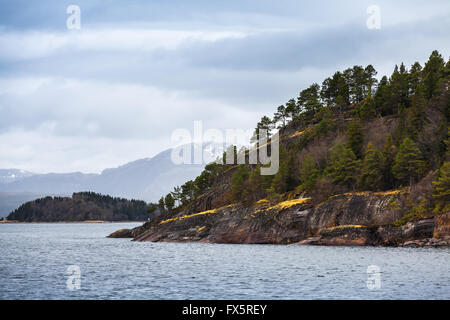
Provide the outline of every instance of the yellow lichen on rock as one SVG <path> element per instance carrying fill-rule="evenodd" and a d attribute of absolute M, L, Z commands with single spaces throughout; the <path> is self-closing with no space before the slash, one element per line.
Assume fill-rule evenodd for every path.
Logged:
<path fill-rule="evenodd" d="M 365 226 L 363 225 L 337 225 L 339 226 L 330 227 L 325 229 L 324 231 L 329 232 L 330 232 L 334 230 L 344 229 L 349 228 L 365 228 Z"/>
<path fill-rule="evenodd" d="M 295 132 L 289 136 L 289 138 L 293 138 L 294 137 L 299 136 L 305 133 L 305 130 L 301 130 L 303 131 L 299 131 Z"/>
<path fill-rule="evenodd" d="M 161 221 L 160 224 L 164 224 L 169 222 L 173 222 L 176 221 L 193 217 L 201 215 L 217 213 L 217 209 L 211 209 L 213 210 L 208 210 L 201 212 L 189 215 L 185 215 L 180 217 L 177 217 Z"/>
<path fill-rule="evenodd" d="M 299 199 L 294 199 L 281 202 L 271 207 L 267 208 L 267 210 L 275 210 L 280 211 L 291 207 L 297 205 L 303 204 L 312 199 L 310 198 L 303 198 Z"/>
<path fill-rule="evenodd" d="M 335 198 L 341 196 L 356 196 L 375 195 L 385 196 L 394 195 L 408 193 L 406 190 L 402 189 L 396 189 L 398 190 L 393 190 L 377 192 L 367 191 L 347 192 L 348 193 L 337 194 L 330 197 L 329 199 Z"/>
<path fill-rule="evenodd" d="M 386 196 L 390 195 L 394 195 L 406 193 L 408 192 L 405 190 L 399 189 L 397 190 L 393 190 L 382 192 L 375 192 L 374 194 L 378 195 L 382 195 Z"/>
<path fill-rule="evenodd" d="M 205 230 L 206 228 L 206 226 L 196 226 L 197 233 L 198 231 L 199 233 Z"/>

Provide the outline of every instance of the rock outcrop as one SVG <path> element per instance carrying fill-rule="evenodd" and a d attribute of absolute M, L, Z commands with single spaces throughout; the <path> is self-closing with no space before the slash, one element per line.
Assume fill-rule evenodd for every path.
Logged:
<path fill-rule="evenodd" d="M 325 245 L 374 245 L 399 246 L 410 241 L 433 238 L 433 234 L 448 232 L 448 216 L 438 216 L 411 222 L 401 226 L 395 226 L 395 222 L 402 217 L 402 212 L 392 209 L 390 205 L 393 201 L 403 202 L 406 195 L 399 191 L 374 193 L 351 193 L 335 196 L 314 207 L 310 198 L 293 199 L 274 204 L 266 200 L 261 200 L 252 204 L 244 203 L 233 204 L 196 213 L 181 212 L 173 216 L 169 214 L 157 218 L 129 232 L 136 241 L 194 241 L 212 243 L 274 244 Z"/>

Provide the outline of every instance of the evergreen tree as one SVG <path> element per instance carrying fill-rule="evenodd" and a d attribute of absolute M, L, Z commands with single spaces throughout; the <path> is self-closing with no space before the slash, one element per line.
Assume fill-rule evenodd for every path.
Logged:
<path fill-rule="evenodd" d="M 392 137 L 390 133 L 389 133 L 386 139 L 382 155 L 383 155 L 383 165 L 384 163 L 383 173 L 385 185 L 386 188 L 392 188 L 393 184 L 393 178 L 392 169 L 397 151 L 397 149 L 395 145 Z"/>
<path fill-rule="evenodd" d="M 357 113 L 360 118 L 364 120 L 369 120 L 375 116 L 375 114 L 376 116 L 374 99 L 372 98 L 371 94 L 369 94 L 364 101 L 356 110 Z"/>
<path fill-rule="evenodd" d="M 383 158 L 381 152 L 374 148 L 370 142 L 367 147 L 362 167 L 361 174 L 359 180 L 359 185 L 363 188 L 367 190 L 376 190 L 380 188 L 383 180 Z"/>
<path fill-rule="evenodd" d="M 289 117 L 293 120 L 294 119 L 300 114 L 300 109 L 295 100 L 296 99 L 290 99 L 286 104 L 286 112 L 288 116 Z"/>
<path fill-rule="evenodd" d="M 284 105 L 280 105 L 277 109 L 276 113 L 274 114 L 274 118 L 273 120 L 274 124 L 275 124 L 281 121 L 281 126 L 279 127 L 285 127 L 289 116 Z"/>
<path fill-rule="evenodd" d="M 350 104 L 350 90 L 348 80 L 348 71 L 344 77 L 344 74 L 338 71 L 334 74 L 332 78 L 328 78 L 324 80 L 322 84 L 321 97 L 324 102 L 330 107 L 338 108 L 339 107 L 336 102 L 337 99 L 340 95 L 341 104 L 347 105 Z"/>
<path fill-rule="evenodd" d="M 249 190 L 248 185 L 248 180 L 250 173 L 248 167 L 245 165 L 239 165 L 238 169 L 237 170 L 233 175 L 231 179 L 231 185 L 232 195 L 234 200 L 242 200 L 247 198 Z"/>
<path fill-rule="evenodd" d="M 406 183 L 409 181 L 410 184 L 417 181 L 424 169 L 425 164 L 422 158 L 421 152 L 412 139 L 406 137 L 401 144 L 398 152 L 395 158 L 394 164 L 392 170 L 393 174 L 396 179 L 402 183 Z"/>
<path fill-rule="evenodd" d="M 312 190 L 318 177 L 320 173 L 320 171 L 318 170 L 315 162 L 311 155 L 307 155 L 304 159 L 301 164 L 300 173 L 300 179 L 302 184 L 302 188 L 305 190 L 310 191 Z"/>
<path fill-rule="evenodd" d="M 348 137 L 348 145 L 358 159 L 362 158 L 362 149 L 364 137 L 363 128 L 360 121 L 352 121 L 348 126 L 346 130 L 346 133 Z"/>
<path fill-rule="evenodd" d="M 402 63 L 400 67 L 396 66 L 392 75 L 390 79 L 390 90 L 388 99 L 387 103 L 393 106 L 394 110 L 396 109 L 397 114 L 400 114 L 400 112 L 409 106 L 409 94 L 408 79 L 409 75 L 403 63 Z"/>
<path fill-rule="evenodd" d="M 443 72 L 445 63 L 442 57 L 436 49 L 430 56 L 423 70 L 423 76 L 424 92 L 425 98 L 429 99 L 437 93 L 439 88 L 438 84 Z"/>
<path fill-rule="evenodd" d="M 364 80 L 365 87 L 364 96 L 366 97 L 370 95 L 372 95 L 373 92 L 372 91 L 374 86 L 377 82 L 377 80 L 375 77 L 377 73 L 377 72 L 373 66 L 372 65 L 368 65 L 364 70 L 365 79 Z"/>
<path fill-rule="evenodd" d="M 165 210 L 164 196 L 163 198 L 162 196 L 158 202 L 158 206 L 161 212 L 164 212 Z"/>
<path fill-rule="evenodd" d="M 416 138 L 419 133 L 422 129 L 425 123 L 426 117 L 426 100 L 422 94 L 420 88 L 412 98 L 412 101 L 410 110 L 408 134 L 411 138 Z"/>
<path fill-rule="evenodd" d="M 350 87 L 350 93 L 352 98 L 351 102 L 356 103 L 357 103 L 363 100 L 365 96 L 366 75 L 363 67 L 361 66 L 354 66 L 349 73 L 350 73 L 349 85 Z"/>
<path fill-rule="evenodd" d="M 257 199 L 265 196 L 266 190 L 270 187 L 273 176 L 269 175 L 261 175 L 260 170 L 261 166 L 257 165 L 255 169 L 250 173 L 249 180 L 249 187 L 252 195 L 254 199 Z"/>
<path fill-rule="evenodd" d="M 390 93 L 390 89 L 388 80 L 386 76 L 383 76 L 380 81 L 377 88 L 374 98 L 374 102 L 375 112 L 379 115 L 386 116 L 384 115 L 392 114 L 392 106 L 387 103 Z"/>
<path fill-rule="evenodd" d="M 447 161 L 443 163 L 437 174 L 433 183 L 433 198 L 439 209 L 450 210 L 450 162 Z"/>
<path fill-rule="evenodd" d="M 169 195 L 168 193 L 164 199 L 164 202 L 167 209 L 170 211 L 172 210 L 175 204 L 175 201 L 171 194 L 170 192 Z"/>
<path fill-rule="evenodd" d="M 316 83 L 315 83 L 306 89 L 301 91 L 297 100 L 297 103 L 300 109 L 306 113 L 308 118 L 312 118 L 312 117 L 322 106 L 320 99 L 320 86 Z"/>
<path fill-rule="evenodd" d="M 266 135 L 269 140 L 271 136 L 271 130 L 274 129 L 274 121 L 269 118 L 270 117 L 264 116 L 263 116 L 256 126 L 255 130 L 251 139 L 251 142 L 255 143 L 256 142 L 257 144 L 260 138 L 260 130 L 266 130 Z M 236 163 L 236 162 L 237 161 L 233 162 Z M 236 146 L 235 149 L 236 151 Z"/>
<path fill-rule="evenodd" d="M 408 82 L 409 92 L 409 96 L 415 95 L 414 94 L 419 84 L 421 83 L 422 79 L 422 67 L 419 62 L 415 62 L 411 67 L 410 71 L 409 72 Z"/>
<path fill-rule="evenodd" d="M 327 174 L 334 184 L 348 186 L 346 187 L 350 188 L 354 186 L 359 168 L 360 163 L 351 149 L 344 144 L 338 144 L 333 150 L 330 163 L 326 169 Z"/>

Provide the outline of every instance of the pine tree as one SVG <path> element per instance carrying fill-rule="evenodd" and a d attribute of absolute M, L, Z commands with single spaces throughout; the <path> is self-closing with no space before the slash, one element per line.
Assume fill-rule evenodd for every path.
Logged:
<path fill-rule="evenodd" d="M 249 180 L 249 187 L 252 195 L 254 199 L 257 199 L 265 196 L 266 192 L 266 190 L 270 187 L 273 176 L 271 175 L 261 175 L 260 170 L 261 166 L 257 165 L 255 169 L 250 173 Z"/>
<path fill-rule="evenodd" d="M 164 197 L 163 198 L 162 196 L 158 202 L 158 206 L 161 212 L 164 212 L 165 208 Z"/>
<path fill-rule="evenodd" d="M 401 144 L 398 152 L 395 158 L 394 164 L 392 170 L 393 174 L 396 179 L 402 183 L 406 183 L 409 181 L 410 184 L 417 181 L 424 169 L 425 162 L 422 160 L 422 156 L 420 150 L 416 145 L 413 140 L 409 138 L 405 138 Z"/>
<path fill-rule="evenodd" d="M 172 210 L 175 204 L 175 201 L 171 194 L 170 192 L 169 195 L 168 193 L 164 199 L 164 202 L 167 209 L 170 211 Z"/>
<path fill-rule="evenodd" d="M 308 118 L 312 118 L 312 116 L 323 106 L 320 102 L 320 86 L 316 83 L 315 83 L 306 89 L 301 91 L 297 99 L 297 103 L 300 109 L 306 113 Z"/>
<path fill-rule="evenodd" d="M 352 121 L 348 126 L 346 132 L 346 133 L 348 137 L 348 145 L 353 152 L 359 160 L 362 156 L 362 149 L 364 137 L 363 128 L 360 121 Z"/>
<path fill-rule="evenodd" d="M 369 120 L 375 116 L 375 114 L 376 116 L 374 99 L 372 98 L 371 94 L 369 94 L 361 105 L 356 109 L 359 117 L 360 118 L 364 120 Z"/>
<path fill-rule="evenodd" d="M 439 170 L 433 183 L 433 199 L 439 208 L 441 208 L 444 210 L 450 210 L 450 162 L 443 162 L 443 164 Z"/>
<path fill-rule="evenodd" d="M 274 124 L 275 124 L 281 121 L 281 126 L 279 127 L 285 127 L 287 122 L 288 116 L 288 114 L 284 105 L 280 105 L 277 109 L 276 113 L 274 114 L 274 118 L 273 120 Z"/>
<path fill-rule="evenodd" d="M 271 183 L 271 188 L 273 192 L 280 194 L 284 193 L 288 190 L 290 183 L 290 164 L 288 152 L 280 145 L 279 151 L 280 163 L 278 171 L 275 175 Z"/>
<path fill-rule="evenodd" d="M 380 188 L 383 180 L 383 158 L 381 152 L 374 148 L 370 142 L 367 147 L 363 163 L 360 177 L 359 181 L 359 185 L 363 188 L 367 190 L 376 190 Z"/>
<path fill-rule="evenodd" d="M 377 88 L 374 98 L 374 105 L 376 113 L 383 116 L 387 115 L 392 114 L 392 106 L 387 103 L 390 93 L 390 88 L 388 80 L 386 76 L 383 76 L 380 81 Z"/>
<path fill-rule="evenodd" d="M 285 104 L 286 106 L 286 112 L 289 117 L 293 120 L 294 119 L 300 114 L 300 109 L 295 100 L 296 99 L 291 99 Z"/>
<path fill-rule="evenodd" d="M 408 79 L 409 75 L 403 63 L 400 66 L 400 68 L 396 65 L 393 73 L 390 79 L 390 90 L 389 97 L 387 102 L 395 108 L 398 115 L 403 110 L 409 106 L 409 94 Z"/>
<path fill-rule="evenodd" d="M 392 137 L 390 133 L 389 133 L 386 139 L 382 155 L 383 155 L 383 172 L 385 187 L 388 188 L 392 188 L 393 186 L 393 178 L 392 169 L 397 151 L 397 149 L 395 145 Z"/>
<path fill-rule="evenodd" d="M 440 79 L 442 75 L 442 71 L 444 70 L 444 65 L 445 63 L 442 57 L 436 49 L 430 56 L 423 70 L 423 78 L 424 90 L 425 98 L 429 99 L 438 93 L 438 84 Z"/>
<path fill-rule="evenodd" d="M 302 185 L 302 189 L 309 191 L 312 190 L 318 177 L 320 173 L 313 158 L 308 154 L 304 159 L 301 164 L 300 173 L 300 178 Z"/>
<path fill-rule="evenodd" d="M 242 200 L 247 198 L 249 190 L 248 185 L 248 180 L 250 173 L 248 167 L 244 165 L 240 165 L 237 170 L 233 175 L 231 180 L 231 184 L 232 194 L 234 200 Z"/>
<path fill-rule="evenodd" d="M 415 62 L 411 67 L 410 71 L 409 72 L 408 82 L 409 92 L 409 96 L 415 95 L 414 94 L 419 84 L 421 83 L 422 79 L 422 67 L 419 62 Z"/>
<path fill-rule="evenodd" d="M 374 86 L 377 82 L 377 80 L 375 77 L 377 73 L 375 69 L 372 65 L 368 65 L 364 70 L 364 81 L 365 89 L 364 96 L 366 97 L 372 94 L 372 90 Z"/>
<path fill-rule="evenodd" d="M 326 169 L 326 173 L 331 179 L 334 184 L 344 185 L 350 188 L 354 185 L 359 168 L 360 162 L 356 157 L 352 150 L 344 144 L 338 144 L 333 150 L 330 163 Z"/>
<path fill-rule="evenodd" d="M 412 138 L 416 138 L 419 133 L 422 129 L 425 123 L 426 117 L 426 100 L 422 94 L 420 89 L 418 89 L 412 98 L 412 101 L 410 110 L 410 114 L 408 124 L 408 135 Z"/>

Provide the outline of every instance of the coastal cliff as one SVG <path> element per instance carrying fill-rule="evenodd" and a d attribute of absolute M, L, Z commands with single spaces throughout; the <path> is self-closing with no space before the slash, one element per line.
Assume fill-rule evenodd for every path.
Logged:
<path fill-rule="evenodd" d="M 404 201 L 406 195 L 399 191 L 380 193 L 351 193 L 334 196 L 319 205 L 314 206 L 310 198 L 288 200 L 274 204 L 264 199 L 250 205 L 240 203 L 192 214 L 180 213 L 170 218 L 162 216 L 125 233 L 113 235 L 109 237 L 130 237 L 137 241 L 163 241 L 219 243 L 264 244 L 336 245 L 381 245 L 390 246 L 409 245 L 413 246 L 426 245 L 450 245 L 449 228 L 449 213 L 409 222 L 401 226 L 396 226 L 396 222 L 402 217 L 401 211 L 393 209 L 390 204 L 394 201 Z M 438 240 L 428 243 L 428 239 L 422 243 L 413 241 L 433 238 L 434 232 Z"/>

